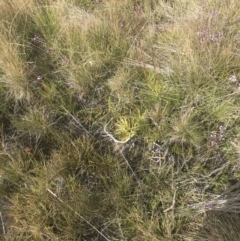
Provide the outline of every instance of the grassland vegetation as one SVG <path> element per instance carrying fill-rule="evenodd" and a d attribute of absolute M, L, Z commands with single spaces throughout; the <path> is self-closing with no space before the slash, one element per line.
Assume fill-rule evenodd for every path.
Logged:
<path fill-rule="evenodd" d="M 239 13 L 240 2 L 236 0 L 179 0 L 123 1 L 109 0 L 22 0 L 14 1 L 6 0 L 0 2 L 0 141 L 0 230 L 2 240 L 29 240 L 136 241 L 208 241 L 239 240 L 240 189 L 239 185 L 240 169 L 240 130 L 238 125 L 240 121 L 240 51 Z"/>

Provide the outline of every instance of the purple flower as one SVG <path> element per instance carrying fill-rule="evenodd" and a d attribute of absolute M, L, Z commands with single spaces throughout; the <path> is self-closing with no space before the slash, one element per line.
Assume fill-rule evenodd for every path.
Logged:
<path fill-rule="evenodd" d="M 136 13 L 139 15 L 141 15 L 142 11 L 141 8 L 138 7 L 136 10 Z"/>
<path fill-rule="evenodd" d="M 36 34 L 34 34 L 33 40 L 35 41 L 39 40 L 40 36 Z"/>
<path fill-rule="evenodd" d="M 225 132 L 226 128 L 225 126 L 220 125 L 219 128 L 220 133 L 223 134 Z"/>
<path fill-rule="evenodd" d="M 206 207 L 209 211 L 213 209 L 213 204 L 212 203 L 208 203 L 207 202 Z"/>
<path fill-rule="evenodd" d="M 213 18 L 214 17 L 218 15 L 218 13 L 215 9 L 212 13 Z"/>
<path fill-rule="evenodd" d="M 65 57 L 63 57 L 62 60 L 62 62 L 66 63 L 67 61 L 68 63 L 68 59 Z"/>
<path fill-rule="evenodd" d="M 210 137 L 214 139 L 216 139 L 217 135 L 216 131 L 215 131 L 211 132 L 211 133 Z"/>
<path fill-rule="evenodd" d="M 218 146 L 217 142 L 212 140 L 210 143 L 211 147 L 216 148 L 214 147 L 218 147 Z"/>
<path fill-rule="evenodd" d="M 237 82 L 237 79 L 235 75 L 233 75 L 228 79 L 233 83 Z"/>
<path fill-rule="evenodd" d="M 51 47 L 49 47 L 46 52 L 49 53 L 54 49 Z"/>
<path fill-rule="evenodd" d="M 222 134 L 220 134 L 219 137 L 219 141 L 224 141 L 225 139 L 224 135 Z"/>
<path fill-rule="evenodd" d="M 218 36 L 213 34 L 212 36 L 211 34 L 211 39 L 212 41 L 216 41 L 218 38 Z"/>
<path fill-rule="evenodd" d="M 42 80 L 42 76 L 38 75 L 40 76 L 37 76 L 37 80 L 39 81 Z"/>
<path fill-rule="evenodd" d="M 70 89 L 74 88 L 74 86 L 73 82 L 71 82 L 67 83 L 67 84 Z"/>

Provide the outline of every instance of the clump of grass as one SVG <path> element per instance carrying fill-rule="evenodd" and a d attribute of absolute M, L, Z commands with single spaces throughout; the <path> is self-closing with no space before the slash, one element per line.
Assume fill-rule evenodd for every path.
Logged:
<path fill-rule="evenodd" d="M 233 240 L 237 240 L 239 239 L 238 224 L 239 216 L 236 214 L 215 213 L 214 213 L 208 215 L 208 219 L 207 220 L 204 224 L 202 229 L 200 230 L 198 235 L 196 236 L 194 240 L 198 241 L 202 241 L 207 240 L 210 238 L 213 240 L 225 240 L 229 239 Z"/>
<path fill-rule="evenodd" d="M 3 228 L 2 236 L 4 240 L 190 240 L 239 240 L 239 235 L 231 219 L 237 222 L 239 205 L 238 184 L 231 186 L 232 182 L 239 182 L 239 129 L 239 56 L 238 15 L 239 3 L 235 0 L 218 2 L 181 0 L 177 1 L 90 1 L 7 1 L 0 2 L 0 101 L 1 140 L 0 151 L 0 197 L 5 203 L 0 208 L 0 221 Z"/>

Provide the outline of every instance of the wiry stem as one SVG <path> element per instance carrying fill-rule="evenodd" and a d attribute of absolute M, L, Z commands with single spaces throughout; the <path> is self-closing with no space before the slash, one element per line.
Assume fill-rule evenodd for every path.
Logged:
<path fill-rule="evenodd" d="M 68 205 L 65 203 L 64 203 L 62 199 L 61 199 L 54 193 L 49 189 L 46 190 L 52 195 L 59 201 L 62 203 L 72 211 L 83 220 L 96 231 L 104 238 L 108 241 L 110 241 L 104 234 L 95 227 L 87 220 L 77 212 Z"/>
<path fill-rule="evenodd" d="M 173 197 L 172 205 L 168 208 L 165 210 L 164 211 L 164 212 L 168 212 L 168 211 L 173 209 L 175 205 L 175 203 L 176 193 L 177 189 L 175 189 Z"/>
<path fill-rule="evenodd" d="M 104 126 L 104 131 L 108 137 L 110 137 L 115 143 L 119 143 L 123 144 L 128 142 L 133 136 L 133 135 L 128 138 L 124 141 L 120 141 L 114 138 L 114 136 L 107 131 L 107 125 L 111 122 L 113 118 L 111 118 L 109 122 Z"/>
<path fill-rule="evenodd" d="M 167 74 L 167 75 L 171 73 L 172 71 L 168 68 L 162 69 L 158 67 L 152 65 L 137 61 L 129 59 L 128 59 L 124 61 L 126 62 L 125 63 L 129 64 L 130 65 L 140 67 L 151 70 L 157 73 L 163 74 Z"/>
<path fill-rule="evenodd" d="M 90 134 L 88 130 L 73 116 L 68 110 L 63 107 L 61 107 L 65 110 L 63 111 L 67 111 L 66 112 L 70 117 L 71 115 L 71 118 L 87 133 L 88 134 Z"/>
<path fill-rule="evenodd" d="M 0 212 L 1 223 L 2 225 L 3 234 L 5 235 L 6 234 L 5 229 L 4 221 L 3 220 L 2 213 Z"/>

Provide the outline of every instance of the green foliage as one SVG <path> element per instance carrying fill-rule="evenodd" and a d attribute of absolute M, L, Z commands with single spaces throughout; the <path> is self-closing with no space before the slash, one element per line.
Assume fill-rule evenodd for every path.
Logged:
<path fill-rule="evenodd" d="M 239 158 L 240 154 L 239 115 L 240 74 L 239 70 L 239 4 L 237 0 L 213 1 L 189 0 L 169 1 L 159 0 L 147 1 L 113 0 L 105 1 L 59 0 L 53 1 L 43 0 L 15 1 L 5 0 L 0 3 L 0 125 L 0 203 L 0 223 L 5 226 L 0 235 L 3 240 L 163 240 L 185 240 L 200 241 L 208 239 L 217 240 L 239 240 L 238 229 L 233 223 L 238 220 L 235 214 L 239 212 L 237 187 L 231 188 L 232 183 L 238 182 L 240 174 Z"/>

